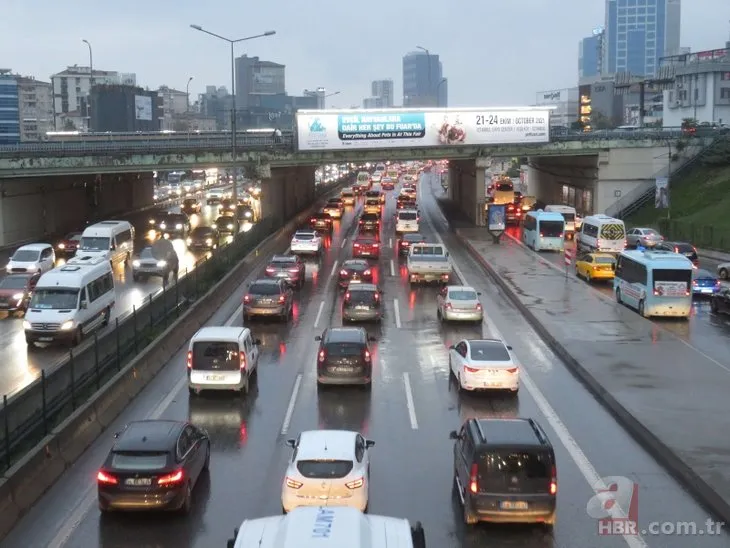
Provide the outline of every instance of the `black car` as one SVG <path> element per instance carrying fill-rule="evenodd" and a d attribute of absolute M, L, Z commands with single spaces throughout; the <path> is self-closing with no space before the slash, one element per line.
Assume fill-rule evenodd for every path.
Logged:
<path fill-rule="evenodd" d="M 377 232 L 380 227 L 380 220 L 379 216 L 373 213 L 363 213 L 360 218 L 359 223 L 359 230 L 363 232 Z"/>
<path fill-rule="evenodd" d="M 695 266 L 699 266 L 699 261 L 696 249 L 693 245 L 685 242 L 676 242 L 664 241 L 654 245 L 654 250 L 659 250 L 672 252 L 680 254 L 688 258 Z"/>
<path fill-rule="evenodd" d="M 253 208 L 248 205 L 239 204 L 237 208 L 237 212 L 238 218 L 244 221 L 249 222 L 255 222 L 255 213 Z"/>
<path fill-rule="evenodd" d="M 450 432 L 450 438 L 454 440 L 454 488 L 462 503 L 464 521 L 468 526 L 481 522 L 542 523 L 548 527 L 553 527 L 556 517 L 557 471 L 554 450 L 544 431 L 533 418 L 493 419 L 468 418 L 459 430 Z"/>
<path fill-rule="evenodd" d="M 189 219 L 187 215 L 183 213 L 168 213 L 160 217 L 159 220 L 158 228 L 164 237 L 180 237 L 184 238 L 190 230 L 191 227 Z"/>
<path fill-rule="evenodd" d="M 139 510 L 176 510 L 186 513 L 191 510 L 193 490 L 202 472 L 208 469 L 210 461 L 210 440 L 206 432 L 186 422 L 167 420 L 144 420 L 129 423 L 122 432 L 115 434 L 115 443 L 97 474 L 98 505 L 101 512 Z"/>
<path fill-rule="evenodd" d="M 230 216 L 219 216 L 216 220 L 212 228 L 216 229 L 220 234 L 233 234 L 235 230 L 235 220 Z"/>
<path fill-rule="evenodd" d="M 712 312 L 717 314 L 718 313 L 730 314 L 730 289 L 725 288 L 721 290 L 713 295 L 710 303 Z"/>
<path fill-rule="evenodd" d="M 265 275 L 270 278 L 274 278 L 283 280 L 295 287 L 303 287 L 305 280 L 305 264 L 298 255 L 275 255 L 271 260 L 265 270 Z"/>
<path fill-rule="evenodd" d="M 189 215 L 195 214 L 199 214 L 201 211 L 201 205 L 196 198 L 186 198 L 183 202 L 181 209 L 183 212 Z"/>
<path fill-rule="evenodd" d="M 363 328 L 353 327 L 337 327 L 325 329 L 321 336 L 316 336 L 315 340 L 320 342 L 317 357 L 317 387 L 330 384 L 357 385 L 364 385 L 370 388 L 372 381 L 372 357 L 369 346 L 369 342 L 376 341 L 374 337 L 369 336 Z"/>
<path fill-rule="evenodd" d="M 425 237 L 419 233 L 409 233 L 403 235 L 398 242 L 398 253 L 401 255 L 408 255 L 411 245 L 418 243 L 425 243 L 426 241 Z"/>
<path fill-rule="evenodd" d="M 359 282 L 369 283 L 373 281 L 373 277 L 372 270 L 367 260 L 361 259 L 350 259 L 343 262 L 342 267 L 339 273 L 338 282 L 339 287 L 346 288 L 352 281 Z"/>
<path fill-rule="evenodd" d="M 276 317 L 286 322 L 293 314 L 293 292 L 287 281 L 276 279 L 260 279 L 251 283 L 243 299 L 243 314 L 244 324 L 255 316 Z"/>
<path fill-rule="evenodd" d="M 333 228 L 333 221 L 330 215 L 323 211 L 321 211 L 314 214 L 310 217 L 309 223 L 309 227 L 314 230 L 321 232 L 332 232 Z"/>
<path fill-rule="evenodd" d="M 220 237 L 219 233 L 215 228 L 207 226 L 196 226 L 190 233 L 187 239 L 187 244 L 190 249 L 207 249 L 209 250 L 217 248 Z"/>
<path fill-rule="evenodd" d="M 382 290 L 373 284 L 355 282 L 349 284 L 343 300 L 342 311 L 342 317 L 343 323 L 348 321 L 352 322 L 369 321 L 380 322 L 383 316 L 382 295 Z"/>
<path fill-rule="evenodd" d="M 225 198 L 220 202 L 219 211 L 219 215 L 224 216 L 233 216 L 236 209 L 236 206 L 231 198 Z"/>

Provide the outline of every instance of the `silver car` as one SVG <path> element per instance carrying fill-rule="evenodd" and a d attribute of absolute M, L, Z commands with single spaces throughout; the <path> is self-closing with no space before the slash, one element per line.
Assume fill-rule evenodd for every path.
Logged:
<path fill-rule="evenodd" d="M 437 316 L 440 321 L 464 321 L 477 322 L 481 323 L 483 319 L 483 309 L 479 299 L 480 293 L 470 286 L 447 286 L 442 288 L 437 298 Z"/>
<path fill-rule="evenodd" d="M 162 243 L 170 243 L 166 240 L 161 240 L 160 242 L 156 242 L 153 247 L 147 247 L 142 250 L 139 255 L 132 263 L 133 279 L 136 282 L 144 281 L 150 277 L 162 277 L 163 285 L 166 284 L 171 276 L 177 281 L 179 266 L 179 262 L 177 254 L 171 244 L 167 249 Z"/>
<path fill-rule="evenodd" d="M 633 228 L 627 231 L 627 246 L 633 248 L 641 246 L 641 247 L 652 248 L 664 240 L 664 237 L 654 229 L 650 228 Z"/>

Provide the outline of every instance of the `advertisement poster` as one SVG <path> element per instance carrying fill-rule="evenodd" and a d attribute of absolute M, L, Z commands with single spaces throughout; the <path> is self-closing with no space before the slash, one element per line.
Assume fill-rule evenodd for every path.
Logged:
<path fill-rule="evenodd" d="M 152 121 L 152 98 L 148 96 L 135 96 L 135 116 L 136 120 Z"/>
<path fill-rule="evenodd" d="M 487 214 L 488 220 L 487 219 L 488 229 L 491 232 L 500 232 L 506 229 L 506 204 L 488 204 Z"/>
<path fill-rule="evenodd" d="M 655 209 L 669 209 L 669 186 L 667 177 L 657 177 L 655 184 Z"/>
<path fill-rule="evenodd" d="M 329 111 L 325 110 L 301 110 L 296 113 L 298 147 L 299 151 L 425 147 L 545 143 L 549 142 L 549 123 L 551 110 L 547 108 L 526 107 L 522 109 L 401 109 Z"/>
<path fill-rule="evenodd" d="M 660 296 L 675 297 L 686 296 L 688 289 L 686 282 L 678 281 L 656 281 L 654 284 L 654 291 Z"/>

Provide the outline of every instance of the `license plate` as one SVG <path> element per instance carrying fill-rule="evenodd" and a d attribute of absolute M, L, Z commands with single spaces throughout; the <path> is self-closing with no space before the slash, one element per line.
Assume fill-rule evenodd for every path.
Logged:
<path fill-rule="evenodd" d="M 151 484 L 151 479 L 149 478 L 132 478 L 125 480 L 125 484 L 131 486 L 150 486 Z"/>
<path fill-rule="evenodd" d="M 528 510 L 528 503 L 520 501 L 512 502 L 514 501 L 504 501 L 500 503 L 500 508 L 506 510 Z"/>
<path fill-rule="evenodd" d="M 350 373 L 354 371 L 355 370 L 351 367 L 336 367 L 335 370 L 335 372 L 346 373 Z"/>
<path fill-rule="evenodd" d="M 368 251 L 361 251 L 360 254 L 363 255 L 370 255 L 370 252 Z"/>
<path fill-rule="evenodd" d="M 713 290 L 710 288 L 703 288 L 701 291 L 704 293 L 711 293 Z"/>
<path fill-rule="evenodd" d="M 52 342 L 53 340 L 53 338 L 51 337 L 40 337 L 38 340 L 41 342 Z"/>
<path fill-rule="evenodd" d="M 365 311 L 366 311 L 370 308 L 366 305 L 358 305 L 357 307 L 356 305 L 356 310 Z"/>
<path fill-rule="evenodd" d="M 284 272 L 280 272 L 276 275 L 279 277 L 287 277 L 288 275 L 288 274 Z"/>
<path fill-rule="evenodd" d="M 220 381 L 224 379 L 225 378 L 221 375 L 208 375 L 207 377 L 206 375 L 206 380 L 211 381 Z"/>
<path fill-rule="evenodd" d="M 500 388 L 502 385 L 502 383 L 494 382 L 484 382 L 483 385 L 486 388 Z"/>

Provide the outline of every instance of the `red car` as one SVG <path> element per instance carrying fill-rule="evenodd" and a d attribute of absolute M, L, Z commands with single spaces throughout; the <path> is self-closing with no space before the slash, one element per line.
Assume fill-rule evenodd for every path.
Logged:
<path fill-rule="evenodd" d="M 384 190 L 394 190 L 395 186 L 395 181 L 391 178 L 383 178 L 381 182 L 381 188 Z"/>
<path fill-rule="evenodd" d="M 9 274 L 0 280 L 0 310 L 5 310 L 9 312 L 22 311 L 26 310 L 32 295 L 32 292 L 36 285 L 40 277 L 39 273 L 31 274 Z"/>
<path fill-rule="evenodd" d="M 58 256 L 73 257 L 77 250 L 83 232 L 73 232 L 66 235 L 56 246 L 56 255 Z"/>
<path fill-rule="evenodd" d="M 297 255 L 275 255 L 271 260 L 265 270 L 266 277 L 273 278 L 282 279 L 294 287 L 300 287 L 304 285 L 305 279 L 305 264 Z"/>
<path fill-rule="evenodd" d="M 380 255 L 380 243 L 374 236 L 368 235 L 358 235 L 358 237 L 354 240 L 352 250 L 352 256 L 355 258 L 369 258 L 378 259 Z"/>
<path fill-rule="evenodd" d="M 522 216 L 523 214 L 522 208 L 517 204 L 512 203 L 507 205 L 506 210 L 506 224 L 514 224 L 519 225 L 523 218 Z"/>
<path fill-rule="evenodd" d="M 340 270 L 338 283 L 341 288 L 347 288 L 350 282 L 372 283 L 373 279 L 372 271 L 367 261 L 362 259 L 348 259 L 342 265 L 342 269 Z"/>

